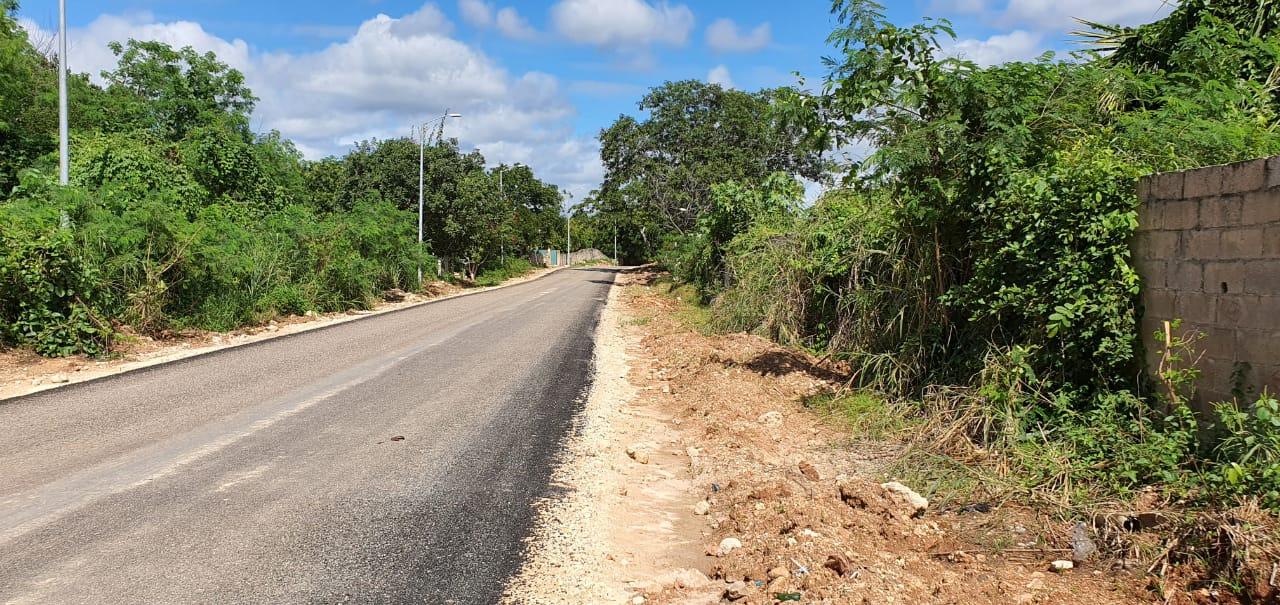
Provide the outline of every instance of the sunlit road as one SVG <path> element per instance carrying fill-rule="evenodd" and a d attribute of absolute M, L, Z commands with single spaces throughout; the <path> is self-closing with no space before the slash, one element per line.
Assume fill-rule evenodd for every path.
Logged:
<path fill-rule="evenodd" d="M 565 270 L 525 284 L 404 310 L 0 403 L 0 603 L 239 603 L 358 602 L 493 603 L 522 557 L 522 542 L 532 520 L 531 503 L 547 493 L 551 464 L 589 382 L 594 327 L 613 278 L 611 270 Z"/>

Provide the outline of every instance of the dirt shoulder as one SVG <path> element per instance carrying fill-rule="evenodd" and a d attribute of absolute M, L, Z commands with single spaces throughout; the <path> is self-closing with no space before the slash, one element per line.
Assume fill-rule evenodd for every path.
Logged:
<path fill-rule="evenodd" d="M 521 283 L 542 277 L 559 268 L 547 268 L 514 278 L 494 287 L 465 289 L 445 282 L 435 282 L 426 286 L 424 293 L 407 293 L 401 301 L 380 303 L 370 310 L 282 317 L 263 325 L 246 327 L 227 333 L 218 333 L 192 330 L 157 338 L 125 333 L 117 342 L 109 359 L 95 359 L 80 355 L 61 358 L 46 358 L 26 350 L 0 350 L 0 400 L 24 395 L 233 347 L 355 320 L 368 316 L 394 311 L 444 299 L 467 295 Z"/>
<path fill-rule="evenodd" d="M 808 396 L 834 388 L 837 378 L 817 365 L 815 360 L 746 334 L 704 336 L 679 318 L 688 308 L 650 287 L 653 275 L 629 274 L 613 290 L 598 333 L 597 380 L 555 482 L 564 492 L 544 504 L 526 568 L 512 581 L 507 597 L 511 603 L 902 603 L 1125 603 L 1145 601 L 1134 576 L 1083 562 L 1068 571 L 1051 571 L 1053 559 L 1069 558 L 1071 528 L 1024 510 L 923 510 L 907 496 L 882 486 L 885 464 L 896 456 L 895 446 L 852 437 L 802 404 Z"/>

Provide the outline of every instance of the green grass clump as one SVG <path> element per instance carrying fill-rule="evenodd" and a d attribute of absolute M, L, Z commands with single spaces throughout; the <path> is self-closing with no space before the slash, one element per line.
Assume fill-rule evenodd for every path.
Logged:
<path fill-rule="evenodd" d="M 899 436 L 905 431 L 915 425 L 916 421 L 908 415 L 907 409 L 878 394 L 868 391 L 856 391 L 845 393 L 820 393 L 805 399 L 804 405 L 822 416 L 846 429 L 856 438 L 880 440 Z"/>

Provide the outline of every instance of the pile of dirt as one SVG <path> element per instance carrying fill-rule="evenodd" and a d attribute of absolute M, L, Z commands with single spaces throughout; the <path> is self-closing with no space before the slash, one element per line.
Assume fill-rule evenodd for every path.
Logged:
<path fill-rule="evenodd" d="M 892 444 L 856 441 L 802 405 L 807 397 L 838 387 L 840 376 L 813 358 L 750 335 L 704 335 L 677 319 L 680 303 L 651 289 L 652 276 L 636 275 L 625 277 L 624 311 L 632 316 L 639 345 L 632 361 L 631 380 L 640 390 L 636 407 L 657 409 L 686 450 L 694 503 L 685 513 L 702 518 L 703 571 L 711 582 L 669 585 L 637 595 L 637 603 L 775 602 L 838 603 L 1124 603 L 1145 600 L 1136 576 L 1080 561 L 1067 570 L 1054 570 L 1053 560 L 1071 559 L 1071 525 L 1039 518 L 1025 510 L 996 510 L 983 506 L 961 511 L 938 511 L 924 507 L 907 485 L 882 486 L 884 463 L 898 451 Z"/>

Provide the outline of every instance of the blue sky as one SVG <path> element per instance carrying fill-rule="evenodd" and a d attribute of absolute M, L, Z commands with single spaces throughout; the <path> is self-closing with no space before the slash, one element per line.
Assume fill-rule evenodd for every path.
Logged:
<path fill-rule="evenodd" d="M 106 43 L 133 37 L 210 50 L 243 72 L 261 101 L 255 114 L 255 128 L 281 130 L 311 159 L 341 153 L 355 140 L 408 135 L 410 125 L 450 109 L 465 114 L 447 130 L 466 148 L 479 148 L 490 162 L 523 162 L 579 198 L 598 184 L 601 175 L 595 134 L 622 113 L 636 113 L 636 102 L 648 87 L 679 79 L 709 80 L 747 90 L 793 83 L 796 70 L 817 83 L 832 21 L 829 0 L 760 1 L 698 0 L 684 2 L 653 0 L 434 0 L 262 1 L 224 0 L 68 0 L 72 70 L 94 74 L 114 64 Z M 927 15 L 952 19 L 959 34 L 950 51 L 987 64 L 1034 57 L 1046 50 L 1071 49 L 1072 16 L 1125 24 L 1149 21 L 1168 11 L 1162 0 L 909 0 L 886 3 L 891 21 L 909 25 Z M 47 38 L 56 27 L 57 0 L 24 0 L 18 13 L 33 36 Z"/>

